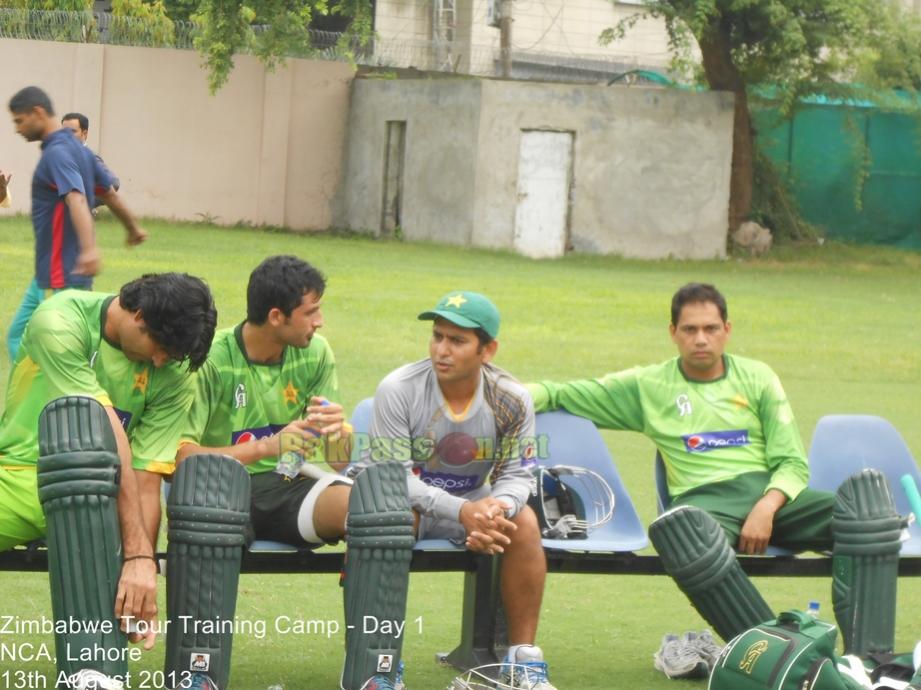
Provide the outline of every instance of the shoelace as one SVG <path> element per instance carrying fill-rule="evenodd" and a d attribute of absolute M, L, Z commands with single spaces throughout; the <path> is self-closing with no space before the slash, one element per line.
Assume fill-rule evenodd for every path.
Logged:
<path fill-rule="evenodd" d="M 548 666 L 546 662 L 542 661 L 531 661 L 527 662 L 520 664 L 530 669 L 534 669 L 534 671 L 528 673 L 529 679 L 533 681 L 544 682 L 549 682 L 548 671 Z"/>
<path fill-rule="evenodd" d="M 668 658 L 676 662 L 681 661 L 689 662 L 693 661 L 696 662 L 700 660 L 696 650 L 678 640 L 672 640 L 662 649 L 662 658 Z"/>

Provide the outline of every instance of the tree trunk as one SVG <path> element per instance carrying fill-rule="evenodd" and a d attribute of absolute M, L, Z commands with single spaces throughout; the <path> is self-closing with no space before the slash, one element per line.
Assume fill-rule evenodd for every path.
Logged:
<path fill-rule="evenodd" d="M 729 37 L 729 27 L 723 24 L 715 24 L 699 41 L 705 75 L 711 89 L 731 91 L 735 96 L 730 191 L 728 215 L 728 229 L 731 234 L 748 216 L 751 210 L 753 179 L 753 133 L 745 83 L 732 60 Z"/>

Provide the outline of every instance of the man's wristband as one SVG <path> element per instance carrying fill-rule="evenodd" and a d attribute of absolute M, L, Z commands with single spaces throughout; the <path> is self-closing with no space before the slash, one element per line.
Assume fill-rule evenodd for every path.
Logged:
<path fill-rule="evenodd" d="M 134 555 L 136 556 L 131 556 L 123 559 L 123 564 L 133 560 L 144 559 L 150 559 L 156 563 L 157 559 L 151 555 Z"/>

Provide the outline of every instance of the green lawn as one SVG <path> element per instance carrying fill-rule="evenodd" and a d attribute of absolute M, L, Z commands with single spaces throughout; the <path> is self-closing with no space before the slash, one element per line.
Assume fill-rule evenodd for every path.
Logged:
<path fill-rule="evenodd" d="M 349 407 L 373 393 L 377 382 L 394 367 L 425 356 L 429 326 L 414 317 L 451 289 L 479 290 L 493 297 L 504 317 L 497 362 L 524 380 L 585 376 L 661 360 L 674 354 L 667 332 L 669 298 L 677 287 L 690 280 L 712 281 L 726 293 L 734 326 L 730 351 L 768 361 L 784 381 L 807 446 L 818 417 L 831 413 L 865 413 L 885 416 L 901 431 L 916 458 L 921 451 L 921 254 L 835 245 L 780 250 L 773 258 L 758 261 L 644 262 L 581 256 L 537 263 L 511 254 L 333 236 L 297 235 L 150 222 L 151 240 L 136 250 L 123 249 L 118 225 L 105 221 L 98 226 L 105 264 L 96 289 L 111 291 L 144 271 L 182 270 L 204 277 L 215 291 L 221 327 L 242 320 L 248 273 L 264 255 L 294 253 L 318 265 L 328 275 L 324 332 L 336 351 L 343 402 Z M 554 683 L 562 690 L 689 687 L 687 682 L 669 681 L 652 669 L 651 659 L 663 633 L 703 628 L 704 624 L 674 585 L 665 577 L 552 575 L 548 580 L 539 641 L 549 659 Z M 278 681 L 288 690 L 336 688 L 342 653 L 341 636 L 272 632 L 273 621 L 281 614 L 311 620 L 340 620 L 341 596 L 335 575 L 315 576 L 243 576 L 238 607 L 239 618 L 268 622 L 268 635 L 240 635 L 234 645 L 234 688 L 260 690 Z M 450 573 L 412 576 L 405 654 L 410 690 L 436 690 L 448 684 L 454 672 L 434 665 L 434 653 L 451 649 L 459 634 L 461 575 Z M 0 220 L 3 269 L 0 278 L 0 335 L 8 322 L 31 275 L 32 249 L 28 219 Z M 651 444 L 637 434 L 605 432 L 605 437 L 645 524 L 655 516 Z M 50 612 L 46 576 L 0 573 L 0 614 L 30 619 Z M 824 616 L 832 613 L 827 580 L 787 578 L 757 580 L 774 608 L 804 607 L 809 599 L 820 599 Z M 13 668 L 53 675 L 52 663 L 4 660 L 1 645 L 16 642 L 51 642 L 51 637 L 0 636 L 0 674 Z M 921 601 L 918 581 L 904 579 L 900 594 L 901 610 L 917 611 Z M 921 636 L 921 628 L 904 614 L 898 632 L 898 646 L 908 648 Z M 163 644 L 131 668 L 151 670 L 162 666 Z M 0 357 L 0 390 L 4 387 L 8 368 L 5 356 Z"/>

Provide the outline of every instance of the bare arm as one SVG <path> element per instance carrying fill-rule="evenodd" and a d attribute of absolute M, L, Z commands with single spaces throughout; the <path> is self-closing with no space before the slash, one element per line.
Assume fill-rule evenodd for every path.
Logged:
<path fill-rule="evenodd" d="M 125 229 L 127 234 L 126 243 L 130 246 L 135 246 L 141 244 L 147 239 L 148 235 L 146 231 L 138 225 L 132 213 L 118 194 L 113 187 L 109 187 L 106 191 L 99 194 L 98 196 L 119 220 Z"/>
<path fill-rule="evenodd" d="M 121 423 L 112 407 L 107 405 L 106 409 L 116 440 L 121 466 L 121 474 L 118 498 L 118 510 L 125 561 L 123 565 L 115 602 L 115 617 L 131 617 L 153 623 L 157 618 L 156 589 L 156 565 L 154 559 L 154 550 L 145 532 L 143 516 L 136 480 L 132 466 L 130 445 Z M 146 649 L 151 649 L 156 639 L 156 625 L 151 625 L 144 636 Z M 141 637 L 133 636 L 133 641 L 138 641 Z M 136 556 L 144 556 L 144 558 L 132 558 Z"/>
<path fill-rule="evenodd" d="M 240 444 L 221 447 L 207 447 L 191 442 L 181 443 L 176 456 L 177 463 L 181 462 L 191 455 L 207 453 L 231 456 L 245 465 L 251 464 L 267 458 L 278 458 L 283 451 L 312 449 L 313 445 L 317 443 L 316 437 L 308 428 L 310 423 L 306 420 L 296 420 L 274 435 Z"/>
<path fill-rule="evenodd" d="M 6 207 L 10 207 L 10 200 L 8 194 L 8 186 L 12 176 L 11 174 L 6 174 L 0 171 L 0 206 Z"/>
<path fill-rule="evenodd" d="M 94 276 L 99 272 L 101 263 L 99 252 L 95 242 L 92 216 L 84 194 L 77 191 L 70 191 L 65 196 L 65 200 L 80 247 L 80 253 L 77 258 L 75 266 L 74 273 L 82 275 Z"/>
<path fill-rule="evenodd" d="M 277 459 L 286 451 L 300 451 L 307 457 L 312 455 L 318 443 L 325 442 L 327 463 L 338 472 L 349 464 L 351 448 L 350 427 L 346 426 L 341 405 L 327 402 L 321 405 L 322 398 L 313 397 L 314 404 L 307 408 L 308 415 L 307 419 L 296 419 L 274 435 L 240 444 L 221 447 L 209 447 L 187 440 L 180 445 L 176 455 L 177 464 L 192 455 L 205 453 L 231 456 L 246 465 L 265 459 Z"/>

